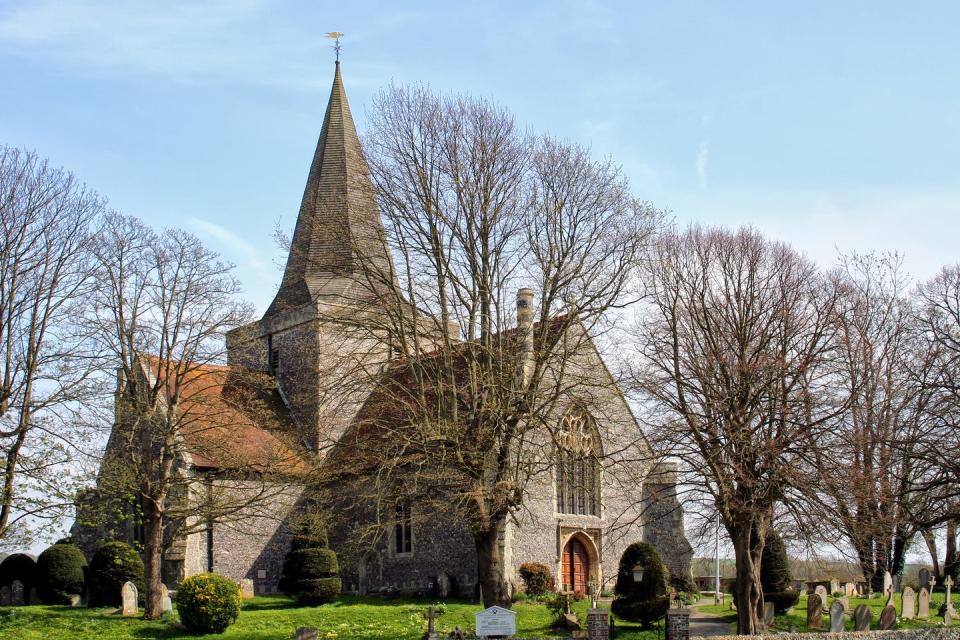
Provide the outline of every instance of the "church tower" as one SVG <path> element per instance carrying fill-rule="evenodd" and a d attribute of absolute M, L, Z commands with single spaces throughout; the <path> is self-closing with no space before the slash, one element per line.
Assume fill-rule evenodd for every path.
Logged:
<path fill-rule="evenodd" d="M 388 356 L 374 336 L 364 335 L 356 319 L 362 314 L 378 313 L 381 298 L 377 291 L 394 283 L 393 268 L 369 172 L 352 117 L 337 60 L 329 101 L 307 179 L 280 288 L 261 320 L 235 330 L 227 336 L 230 363 L 272 373 L 305 444 L 318 453 L 336 441 L 352 420 L 367 391 L 362 382 Z"/>

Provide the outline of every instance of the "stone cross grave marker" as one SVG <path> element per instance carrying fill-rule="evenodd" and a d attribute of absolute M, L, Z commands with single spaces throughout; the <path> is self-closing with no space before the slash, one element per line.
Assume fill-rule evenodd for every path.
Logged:
<path fill-rule="evenodd" d="M 879 620 L 878 626 L 880 630 L 889 630 L 894 628 L 896 621 L 896 608 L 892 605 L 886 605 L 882 611 Z"/>
<path fill-rule="evenodd" d="M 931 575 L 927 584 L 929 593 L 932 594 L 934 590 L 934 588 L 936 584 L 936 580 L 934 575 Z"/>
<path fill-rule="evenodd" d="M 952 619 L 953 617 L 951 609 L 947 608 L 944 613 L 943 620 L 944 618 L 944 626 L 948 627 L 952 626 Z"/>
<path fill-rule="evenodd" d="M 823 608 L 826 608 L 828 600 L 829 595 L 827 592 L 826 587 L 822 585 L 818 585 L 815 589 L 815 593 L 820 596 L 821 604 Z"/>
<path fill-rule="evenodd" d="M 0 605 L 5 606 L 11 605 L 12 601 L 12 596 L 11 589 L 5 585 L 0 588 Z"/>
<path fill-rule="evenodd" d="M 18 580 L 14 580 L 11 584 L 11 605 L 16 606 L 21 606 L 25 604 L 25 592 L 23 583 Z"/>
<path fill-rule="evenodd" d="M 930 571 L 926 567 L 920 568 L 918 581 L 920 586 L 922 587 L 926 586 L 929 581 L 930 577 Z"/>
<path fill-rule="evenodd" d="M 893 588 L 893 580 L 891 575 L 889 571 L 885 571 L 883 578 L 883 593 L 885 597 L 892 592 Z"/>
<path fill-rule="evenodd" d="M 928 589 L 925 587 L 921 587 L 919 592 L 917 617 L 925 620 L 929 618 L 929 609 L 930 597 Z"/>
<path fill-rule="evenodd" d="M 838 599 L 830 606 L 830 632 L 840 632 L 844 630 L 844 608 L 842 603 Z"/>
<path fill-rule="evenodd" d="M 954 583 L 952 577 L 948 574 L 943 584 L 946 586 L 946 606 L 947 610 L 951 613 L 955 613 L 952 601 L 951 589 Z"/>
<path fill-rule="evenodd" d="M 904 588 L 902 595 L 901 612 L 901 617 L 905 619 L 913 619 L 916 617 L 915 600 L 915 593 L 912 587 L 908 586 Z"/>
<path fill-rule="evenodd" d="M 138 592 L 137 588 L 133 583 L 128 581 L 121 587 L 121 614 L 124 616 L 134 616 L 137 614 L 138 602 Z"/>
<path fill-rule="evenodd" d="M 807 606 L 807 624 L 808 628 L 815 629 L 821 628 L 822 620 L 822 610 L 823 604 L 819 593 L 815 592 L 808 597 Z"/>
<path fill-rule="evenodd" d="M 866 604 L 861 604 L 856 607 L 854 613 L 855 631 L 869 631 L 872 615 L 870 608 Z"/>
<path fill-rule="evenodd" d="M 475 615 L 476 635 L 481 638 L 494 637 L 509 637 L 516 634 L 516 612 L 496 606 L 493 606 L 480 612 Z"/>

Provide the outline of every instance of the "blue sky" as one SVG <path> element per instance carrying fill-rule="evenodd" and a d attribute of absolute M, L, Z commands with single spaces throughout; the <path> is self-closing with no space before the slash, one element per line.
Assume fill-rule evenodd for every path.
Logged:
<path fill-rule="evenodd" d="M 271 237 L 275 227 L 292 228 L 334 71 L 326 30 L 344 31 L 343 72 L 352 108 L 361 130 L 372 94 L 387 83 L 424 81 L 440 91 L 465 91 L 499 100 L 532 128 L 587 145 L 623 164 L 638 194 L 686 221 L 731 225 L 747 223 L 793 244 L 827 266 L 839 250 L 902 249 L 910 273 L 926 279 L 943 264 L 960 260 L 960 48 L 956 40 L 960 3 L 857 2 L 751 3 L 681 2 L 259 2 L 255 0 L 136 2 L 0 0 L 0 143 L 32 148 L 71 170 L 111 199 L 113 206 L 159 226 L 178 225 L 194 231 L 236 263 L 251 300 L 263 311 L 279 279 L 278 254 Z"/>

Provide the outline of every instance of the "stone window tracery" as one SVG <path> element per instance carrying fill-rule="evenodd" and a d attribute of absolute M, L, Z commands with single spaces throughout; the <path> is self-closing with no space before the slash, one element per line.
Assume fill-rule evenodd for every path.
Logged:
<path fill-rule="evenodd" d="M 600 515 L 600 492 L 599 488 L 600 472 L 599 460 L 600 448 L 593 419 L 586 412 L 576 411 L 565 415 L 556 436 L 557 450 L 556 454 L 557 512 L 582 515 Z"/>
<path fill-rule="evenodd" d="M 412 553 L 412 523 L 411 504 L 408 499 L 401 499 L 396 504 L 395 511 L 394 538 L 394 553 L 397 555 Z"/>

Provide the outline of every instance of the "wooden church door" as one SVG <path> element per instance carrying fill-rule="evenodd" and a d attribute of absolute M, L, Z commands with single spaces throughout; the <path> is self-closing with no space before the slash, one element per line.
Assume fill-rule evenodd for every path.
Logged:
<path fill-rule="evenodd" d="M 562 559 L 562 581 L 564 589 L 584 594 L 588 594 L 588 581 L 590 569 L 589 557 L 584 546 L 578 539 L 574 538 L 569 541 L 564 548 Z"/>

